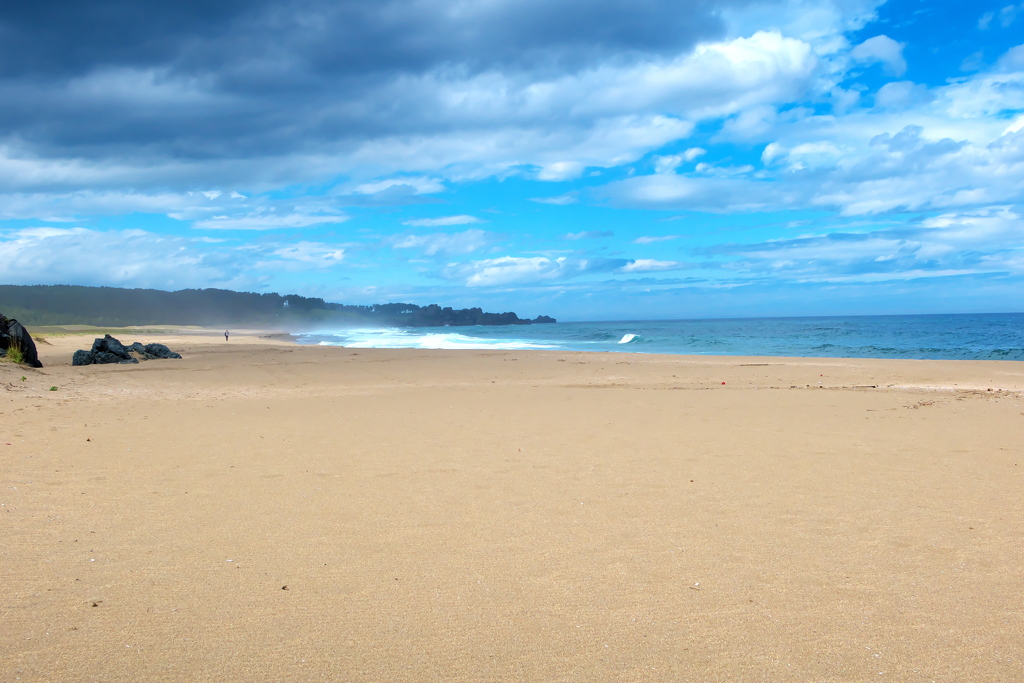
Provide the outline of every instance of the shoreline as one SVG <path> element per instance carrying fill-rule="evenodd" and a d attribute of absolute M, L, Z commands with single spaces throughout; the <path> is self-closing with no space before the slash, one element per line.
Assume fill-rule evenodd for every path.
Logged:
<path fill-rule="evenodd" d="M 1002 360 L 955 360 L 662 354 L 610 351 L 509 350 L 475 349 L 397 349 L 361 348 L 297 343 L 293 334 L 267 329 L 233 331 L 227 343 L 216 330 L 154 326 L 151 330 L 140 328 L 97 328 L 128 343 L 135 341 L 157 341 L 196 359 L 206 359 L 207 355 L 260 348 L 282 348 L 308 355 L 312 363 L 344 359 L 361 354 L 389 361 L 395 359 L 432 357 L 449 363 L 456 358 L 517 357 L 523 355 L 548 363 L 589 363 L 646 368 L 652 372 L 659 368 L 699 368 L 702 374 L 698 382 L 664 382 L 671 388 L 695 387 L 714 388 L 723 380 L 729 388 L 790 389 L 823 388 L 832 389 L 883 389 L 946 392 L 967 391 L 1024 392 L 1024 361 Z M 45 370 L 70 369 L 71 356 L 76 349 L 90 347 L 95 329 L 60 334 L 33 332 L 34 337 L 44 337 L 45 341 L 36 343 Z M 772 378 L 771 373 L 786 368 L 800 371 L 801 382 L 787 384 L 782 378 Z M 635 384 L 650 380 L 647 373 L 630 380 Z M 123 370 L 132 367 L 115 365 L 89 367 Z M 139 368 L 155 361 L 142 361 Z M 814 369 L 823 370 L 815 378 Z"/>
<path fill-rule="evenodd" d="M 517 353 L 590 354 L 633 357 L 678 358 L 688 362 L 720 362 L 743 361 L 746 365 L 759 364 L 775 365 L 808 362 L 825 364 L 836 363 L 852 363 L 881 361 L 899 363 L 975 363 L 1020 364 L 1024 368 L 1024 360 L 1002 359 L 933 359 L 848 356 L 791 356 L 775 355 L 662 353 L 619 349 L 590 351 L 550 349 L 508 349 L 494 348 L 430 349 L 410 347 L 393 348 L 383 347 L 357 347 L 332 344 L 309 344 L 298 342 L 298 336 L 306 332 L 289 332 L 274 328 L 240 328 L 230 330 L 231 342 L 264 344 L 282 343 L 299 347 L 335 348 L 351 351 L 395 351 L 452 353 Z M 216 345 L 222 342 L 223 329 L 200 326 L 152 325 L 127 327 L 100 327 L 80 325 L 38 326 L 28 329 L 35 339 L 42 337 L 48 340 L 73 339 L 90 340 L 104 334 L 110 334 L 125 343 L 145 339 L 165 343 L 169 341 L 182 344 L 208 342 Z M 52 341 L 44 341 L 42 346 L 53 345 Z M 58 345 L 63 349 L 70 347 L 63 342 Z M 1018 388 L 1024 389 L 1024 381 Z M 446 330 L 459 328 L 436 328 Z"/>

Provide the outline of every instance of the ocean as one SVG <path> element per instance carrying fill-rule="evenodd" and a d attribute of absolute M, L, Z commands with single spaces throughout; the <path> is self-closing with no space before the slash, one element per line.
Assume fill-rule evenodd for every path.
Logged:
<path fill-rule="evenodd" d="M 1005 314 L 913 315 L 597 322 L 580 322 L 532 325 L 425 328 L 361 328 L 311 331 L 299 334 L 299 343 L 364 348 L 466 349 L 523 350 L 531 349 L 671 354 L 980 360 L 1024 360 L 1024 313 Z"/>

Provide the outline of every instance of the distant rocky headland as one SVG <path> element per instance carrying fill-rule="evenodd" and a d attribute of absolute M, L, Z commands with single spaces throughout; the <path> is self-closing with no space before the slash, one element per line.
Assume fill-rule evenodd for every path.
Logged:
<path fill-rule="evenodd" d="M 432 304 L 427 306 L 405 303 L 354 305 L 327 302 L 323 299 L 273 293 L 238 292 L 219 289 L 188 289 L 171 292 L 159 290 L 61 285 L 0 285 L 0 309 L 28 325 L 88 325 L 116 327 L 159 324 L 194 325 L 269 325 L 283 327 L 301 327 L 369 324 L 418 327 L 539 324 L 557 322 L 545 314 L 532 319 L 521 318 L 514 312 L 492 313 L 477 307 L 458 309 Z"/>

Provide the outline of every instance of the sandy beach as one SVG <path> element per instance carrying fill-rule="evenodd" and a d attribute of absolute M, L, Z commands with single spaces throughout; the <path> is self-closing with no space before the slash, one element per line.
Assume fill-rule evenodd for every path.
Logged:
<path fill-rule="evenodd" d="M 71 353 L 90 344 L 91 336 L 57 336 L 40 345 L 41 371 L 0 362 L 0 568 L 0 681 L 310 680 L 327 681 L 1016 681 L 1024 676 L 1024 363 L 668 356 L 555 352 L 374 350 L 302 346 L 260 335 L 207 336 L 125 333 L 121 341 L 165 342 L 184 359 L 71 368 Z"/>

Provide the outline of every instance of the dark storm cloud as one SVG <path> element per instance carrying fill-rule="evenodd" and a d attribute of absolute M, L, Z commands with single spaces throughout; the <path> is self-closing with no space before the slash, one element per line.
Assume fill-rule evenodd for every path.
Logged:
<path fill-rule="evenodd" d="M 610 60 L 627 61 L 644 55 L 677 53 L 724 30 L 717 11 L 723 3 L 706 0 L 467 0 L 459 3 L 448 0 L 246 0 L 143 2 L 137 0 L 59 1 L 5 3 L 0 15 L 0 128 L 27 153 L 44 157 L 72 156 L 89 159 L 124 156 L 188 159 L 232 159 L 286 154 L 396 133 L 446 131 L 458 125 L 448 113 L 429 107 L 430 84 L 420 79 L 429 72 L 464 78 L 488 71 L 525 78 L 553 76 Z"/>
<path fill-rule="evenodd" d="M 9 77 L 35 76 L 54 77 L 77 75 L 102 66 L 169 66 L 186 73 L 221 71 L 238 76 L 265 60 L 298 63 L 309 77 L 372 73 L 391 70 L 414 71 L 428 69 L 441 62 L 485 68 L 498 64 L 541 62 L 559 58 L 575 63 L 611 52 L 636 51 L 644 53 L 674 51 L 722 31 L 716 8 L 724 3 L 705 0 L 522 0 L 514 1 L 390 0 L 219 0 L 215 2 L 140 2 L 136 0 L 62 1 L 11 3 L 0 13 L 0 73 Z"/>

